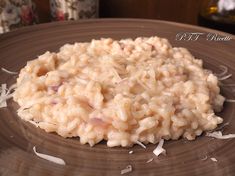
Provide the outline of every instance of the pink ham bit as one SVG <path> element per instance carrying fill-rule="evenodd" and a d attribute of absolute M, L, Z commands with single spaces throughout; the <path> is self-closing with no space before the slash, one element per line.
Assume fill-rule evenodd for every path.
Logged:
<path fill-rule="evenodd" d="M 52 100 L 51 103 L 51 105 L 56 105 L 58 102 L 56 100 Z"/>
<path fill-rule="evenodd" d="M 108 124 L 105 122 L 100 118 L 95 117 L 90 119 L 89 118 L 89 123 L 95 126 L 103 127 L 103 128 L 107 127 Z"/>
<path fill-rule="evenodd" d="M 65 81 L 62 81 L 61 83 L 57 85 L 53 85 L 48 87 L 49 89 L 55 91 L 53 92 L 57 92 L 60 86 L 64 84 Z"/>
<path fill-rule="evenodd" d="M 56 86 L 49 86 L 50 89 L 56 92 L 57 92 L 60 86 L 60 85 Z"/>

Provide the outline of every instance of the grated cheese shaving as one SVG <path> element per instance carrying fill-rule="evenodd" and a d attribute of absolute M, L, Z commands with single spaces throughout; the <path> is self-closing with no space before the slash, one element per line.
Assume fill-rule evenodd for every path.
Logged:
<path fill-rule="evenodd" d="M 1 70 L 9 74 L 13 74 L 14 75 L 19 73 L 11 71 L 10 71 L 4 68 L 1 68 Z"/>
<path fill-rule="evenodd" d="M 49 161 L 52 162 L 57 163 L 55 164 L 65 165 L 66 164 L 64 160 L 60 158 L 44 154 L 40 153 L 39 154 L 36 150 L 36 148 L 34 145 L 33 149 L 34 153 L 39 157 Z"/>
<path fill-rule="evenodd" d="M 1 91 L 0 100 L 0 108 L 5 107 L 7 107 L 6 98 L 5 99 L 7 91 L 6 84 L 2 84 L 1 86 L 0 93 Z"/>
<path fill-rule="evenodd" d="M 39 124 L 32 120 L 27 121 L 29 122 L 34 125 L 34 126 L 39 127 Z"/>
<path fill-rule="evenodd" d="M 208 157 L 206 156 L 200 159 L 203 161 L 204 161 L 208 159 Z"/>
<path fill-rule="evenodd" d="M 128 173 L 132 171 L 132 167 L 133 166 L 130 165 L 126 166 L 126 168 L 122 170 L 121 171 L 121 175 Z"/>
<path fill-rule="evenodd" d="M 228 75 L 221 77 L 218 78 L 219 81 L 222 81 L 227 79 L 231 77 L 232 75 L 233 74 L 228 74 Z"/>
<path fill-rule="evenodd" d="M 217 159 L 215 158 L 210 158 L 212 161 L 217 162 Z"/>
<path fill-rule="evenodd" d="M 206 136 L 211 137 L 213 137 L 219 139 L 226 139 L 235 138 L 235 134 L 222 135 L 222 132 L 220 131 L 216 131 L 211 133 L 207 132 L 206 135 Z"/>
<path fill-rule="evenodd" d="M 231 103 L 235 103 L 235 100 L 233 99 L 227 99 L 224 101 Z"/>
<path fill-rule="evenodd" d="M 166 154 L 166 150 L 163 148 L 162 148 L 164 143 L 164 139 L 161 139 L 159 142 L 157 148 L 156 146 L 156 150 L 155 148 L 153 152 L 156 156 L 159 156 L 161 153 Z"/>
<path fill-rule="evenodd" d="M 222 72 L 218 74 L 215 74 L 216 76 L 221 77 L 225 75 L 228 71 L 228 68 L 225 66 L 223 65 L 218 66 L 221 68 L 219 69 L 223 71 Z"/>
<path fill-rule="evenodd" d="M 16 84 L 13 84 L 12 87 L 11 85 L 9 89 L 7 89 L 7 85 L 6 84 L 2 84 L 0 88 L 0 108 L 7 107 L 7 103 L 6 101 L 11 98 L 12 98 L 12 96 L 11 91 L 16 88 Z"/>
<path fill-rule="evenodd" d="M 148 162 L 145 163 L 149 163 L 153 161 L 153 158 L 152 158 L 146 161 Z"/>
<path fill-rule="evenodd" d="M 142 143 L 140 141 L 136 141 L 136 144 L 140 145 L 142 148 L 146 149 L 146 146 Z"/>
<path fill-rule="evenodd" d="M 216 131 L 217 129 L 217 131 L 222 129 L 226 126 L 229 125 L 229 122 L 225 122 L 227 123 L 224 123 L 220 126 L 215 129 Z"/>

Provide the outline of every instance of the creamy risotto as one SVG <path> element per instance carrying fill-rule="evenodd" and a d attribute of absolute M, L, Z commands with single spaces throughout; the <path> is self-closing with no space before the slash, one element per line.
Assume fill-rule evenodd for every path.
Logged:
<path fill-rule="evenodd" d="M 157 37 L 144 38 L 140 37 L 134 40 L 130 39 L 114 40 L 110 38 L 97 40 L 86 43 L 65 44 L 58 53 L 48 52 L 29 62 L 21 71 L 17 80 L 17 87 L 13 95 L 14 99 L 20 106 L 18 114 L 22 119 L 30 122 L 48 132 L 55 132 L 63 137 L 74 137 L 79 136 L 82 144 L 88 143 L 92 146 L 102 140 L 106 140 L 109 147 L 120 146 L 127 147 L 139 142 L 148 143 L 156 143 L 161 139 L 177 139 L 183 137 L 192 140 L 204 131 L 211 130 L 224 121 L 213 113 L 222 110 L 224 99 L 220 94 L 217 77 L 210 71 L 203 69 L 201 60 L 194 58 L 187 49 L 172 47 L 166 39 Z"/>

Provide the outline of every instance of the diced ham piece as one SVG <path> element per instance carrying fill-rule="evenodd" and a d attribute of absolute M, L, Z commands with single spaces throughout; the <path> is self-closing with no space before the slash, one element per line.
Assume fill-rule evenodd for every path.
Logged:
<path fill-rule="evenodd" d="M 102 127 L 104 128 L 107 127 L 108 124 L 105 122 L 100 118 L 95 117 L 90 119 L 89 118 L 89 123 L 95 126 Z"/>
<path fill-rule="evenodd" d="M 49 90 L 50 89 L 54 91 L 57 92 L 60 86 L 61 85 L 56 85 L 58 86 L 49 86 Z"/>
<path fill-rule="evenodd" d="M 52 100 L 51 103 L 52 105 L 56 105 L 58 102 L 56 100 Z"/>

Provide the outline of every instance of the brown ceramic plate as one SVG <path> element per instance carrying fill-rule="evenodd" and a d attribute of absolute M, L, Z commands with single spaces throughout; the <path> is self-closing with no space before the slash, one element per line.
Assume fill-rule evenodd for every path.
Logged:
<path fill-rule="evenodd" d="M 165 142 L 164 147 L 167 151 L 167 156 L 155 157 L 152 152 L 156 145 L 147 145 L 147 150 L 135 145 L 133 148 L 107 148 L 105 141 L 91 148 L 89 145 L 81 145 L 78 138 L 69 139 L 65 139 L 55 134 L 47 133 L 40 129 L 35 128 L 34 126 L 19 119 L 16 113 L 17 108 L 17 104 L 10 100 L 7 108 L 0 108 L 0 176 L 28 175 L 32 176 L 47 175 L 53 176 L 102 175 L 120 175 L 120 171 L 128 165 L 132 165 L 133 171 L 126 175 L 136 175 L 185 176 L 183 175 L 191 176 L 195 175 L 202 176 L 235 176 L 235 139 L 219 140 L 206 137 L 203 135 L 199 137 L 194 141 L 187 141 L 183 139 Z M 25 65 L 27 61 L 35 58 L 46 51 L 56 51 L 61 46 L 66 43 L 72 43 L 78 41 L 89 41 L 94 38 L 98 39 L 102 37 L 111 37 L 118 39 L 130 37 L 158 35 L 169 39 L 173 46 L 180 46 L 188 48 L 196 57 L 203 59 L 205 68 L 211 69 L 215 72 L 219 72 L 219 65 L 224 65 L 229 68 L 229 72 L 235 75 L 235 43 L 234 39 L 227 41 L 206 41 L 206 34 L 210 32 L 225 36 L 229 34 L 189 25 L 159 21 L 124 19 L 126 20 L 119 19 L 113 20 L 109 19 L 107 20 L 97 20 L 73 22 L 66 22 L 46 24 L 29 27 L 5 34 L 0 36 L 0 66 L 13 71 L 18 71 Z M 223 128 L 224 134 L 235 133 L 235 114 L 234 110 L 235 104 L 231 103 L 225 103 L 223 112 L 219 114 L 224 118 L 224 122 L 229 122 L 229 125 Z M 37 146 L 38 152 L 60 157 L 64 159 L 66 163 L 64 167 L 37 157 L 33 152 L 33 146 Z M 200 32 L 204 34 L 196 41 L 175 40 L 176 34 L 181 32 Z M 0 83 L 6 83 L 10 86 L 15 80 L 16 76 L 9 75 L 2 72 L 0 74 Z M 234 98 L 232 87 L 222 88 L 223 95 L 231 99 Z M 230 83 L 235 83 L 235 77 L 224 81 L 225 84 Z M 146 163 L 150 158 L 155 158 L 152 162 Z M 216 158 L 218 162 L 213 162 L 210 158 Z M 127 153 L 133 149 L 133 154 Z"/>

